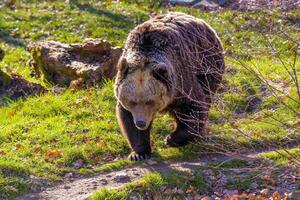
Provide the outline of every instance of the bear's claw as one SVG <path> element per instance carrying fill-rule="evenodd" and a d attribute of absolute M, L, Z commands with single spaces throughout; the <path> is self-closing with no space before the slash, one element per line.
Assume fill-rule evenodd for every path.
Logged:
<path fill-rule="evenodd" d="M 130 153 L 128 157 L 128 159 L 132 160 L 133 161 L 140 161 L 145 160 L 150 158 L 150 154 L 144 153 L 138 153 L 134 151 Z"/>
<path fill-rule="evenodd" d="M 170 147 L 178 147 L 179 145 L 175 143 L 173 137 L 172 139 L 171 135 L 167 135 L 164 140 L 165 145 L 169 146 Z"/>
<path fill-rule="evenodd" d="M 187 145 L 191 140 L 192 139 L 181 137 L 177 137 L 171 134 L 169 135 L 167 135 L 164 140 L 165 145 L 169 146 L 170 147 L 178 147 Z"/>

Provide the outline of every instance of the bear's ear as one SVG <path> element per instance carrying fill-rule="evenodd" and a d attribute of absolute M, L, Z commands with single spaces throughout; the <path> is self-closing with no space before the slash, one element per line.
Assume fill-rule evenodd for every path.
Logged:
<path fill-rule="evenodd" d="M 124 79 L 128 71 L 128 67 L 126 58 L 122 57 L 120 57 L 120 58 L 117 65 L 117 69 L 121 77 L 121 79 Z"/>
<path fill-rule="evenodd" d="M 159 63 L 153 66 L 152 74 L 154 78 L 160 81 L 166 85 L 168 89 L 169 89 L 171 85 L 171 81 L 170 76 L 168 72 L 166 64 L 162 63 Z"/>

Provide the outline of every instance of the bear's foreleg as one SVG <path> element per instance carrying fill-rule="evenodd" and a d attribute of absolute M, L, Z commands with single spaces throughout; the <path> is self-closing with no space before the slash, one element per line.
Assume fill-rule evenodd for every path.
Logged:
<path fill-rule="evenodd" d="M 132 150 L 132 151 L 128 157 L 131 160 L 143 160 L 149 158 L 150 158 L 151 152 L 150 139 L 150 135 L 151 123 L 149 126 L 146 130 L 138 130 L 135 125 L 134 123 L 132 114 L 128 111 L 122 107 L 122 105 L 118 103 L 116 107 L 116 111 L 118 119 L 118 120 L 121 130 L 122 133 L 126 139 Z"/>

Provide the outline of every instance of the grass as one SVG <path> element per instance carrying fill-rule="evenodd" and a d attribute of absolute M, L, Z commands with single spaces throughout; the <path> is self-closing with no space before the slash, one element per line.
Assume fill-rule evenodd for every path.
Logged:
<path fill-rule="evenodd" d="M 202 18 L 215 28 L 223 43 L 226 51 L 226 60 L 227 70 L 224 81 L 224 86 L 218 95 L 223 101 L 216 101 L 211 109 L 209 117 L 211 133 L 234 146 L 254 148 L 264 146 L 270 142 L 278 145 L 287 138 L 299 138 L 299 130 L 282 124 L 296 124 L 298 119 L 297 115 L 281 103 L 283 102 L 300 114 L 300 106 L 285 95 L 281 95 L 279 102 L 274 96 L 261 95 L 261 84 L 254 75 L 245 70 L 237 60 L 247 66 L 256 66 L 266 78 L 280 88 L 288 87 L 290 96 L 297 98 L 296 89 L 279 61 L 267 46 L 265 35 L 280 52 L 284 62 L 290 62 L 293 44 L 278 36 L 277 32 L 283 30 L 292 38 L 298 39 L 299 25 L 293 23 L 288 19 L 300 17 L 300 10 L 287 11 L 283 13 L 277 10 L 269 11 L 259 11 L 247 13 L 238 11 L 226 10 L 211 12 L 181 7 L 167 8 L 158 8 L 154 5 L 124 1 L 113 3 L 109 1 L 88 1 L 90 2 L 73 0 L 68 3 L 60 1 L 43 1 L 37 4 L 32 1 L 18 2 L 15 11 L 3 6 L 0 11 L 0 47 L 5 50 L 6 56 L 0 64 L 0 68 L 17 73 L 29 80 L 50 88 L 52 85 L 30 76 L 30 70 L 26 63 L 30 56 L 26 49 L 26 44 L 44 39 L 65 42 L 79 42 L 88 37 L 106 39 L 114 45 L 122 46 L 130 30 L 136 25 L 148 19 L 151 12 L 181 11 Z M 11 198 L 29 191 L 32 187 L 29 175 L 60 181 L 65 174 L 71 172 L 90 173 L 121 168 L 132 164 L 124 159 L 130 151 L 126 142 L 120 133 L 116 120 L 114 109 L 116 102 L 113 95 L 113 81 L 107 81 L 98 87 L 74 92 L 67 90 L 61 94 L 49 93 L 14 102 L 8 101 L 6 106 L 0 108 L 0 172 L 1 198 Z M 162 160 L 186 159 L 208 151 L 197 144 L 181 148 L 166 148 L 162 139 L 173 129 L 167 125 L 173 120 L 167 115 L 162 115 L 154 122 L 153 137 L 154 158 Z M 252 95 L 265 99 L 258 112 L 248 113 L 240 118 L 247 106 L 247 98 Z M 47 152 L 59 149 L 60 154 L 49 158 Z M 83 164 L 79 167 L 75 167 L 78 161 Z M 86 169 L 88 165 L 92 165 L 93 169 Z M 295 67 L 300 68 L 299 60 Z M 295 155 L 300 155 L 299 151 L 295 151 Z M 236 126 L 243 132 L 237 131 Z M 277 160 L 285 159 L 280 156 Z M 208 147 L 214 147 L 213 143 Z"/>
<path fill-rule="evenodd" d="M 180 172 L 175 170 L 165 174 L 155 172 L 148 174 L 144 175 L 141 181 L 135 183 L 131 183 L 120 189 L 115 189 L 109 190 L 105 188 L 95 193 L 90 199 L 93 200 L 101 200 L 103 199 L 108 200 L 123 199 L 127 199 L 134 196 L 143 199 L 151 197 L 160 199 L 165 196 L 174 199 L 179 199 L 183 198 L 185 191 L 190 188 L 198 188 L 198 191 L 205 192 L 206 190 L 206 186 L 203 178 L 200 174 L 190 177 L 188 173 Z M 172 191 L 173 188 L 178 186 L 182 190 L 179 192 Z M 185 187 L 180 187 L 183 185 Z"/>
<path fill-rule="evenodd" d="M 286 150 L 282 150 L 274 151 L 263 153 L 260 154 L 260 157 L 266 159 L 272 160 L 275 163 L 279 165 L 286 165 L 290 163 L 295 159 L 299 160 L 300 158 L 300 148 L 292 148 L 294 149 Z M 298 163 L 299 165 L 299 162 Z"/>

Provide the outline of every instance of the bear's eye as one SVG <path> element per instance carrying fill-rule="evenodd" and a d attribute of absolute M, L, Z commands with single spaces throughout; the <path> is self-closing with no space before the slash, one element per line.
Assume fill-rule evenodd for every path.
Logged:
<path fill-rule="evenodd" d="M 137 104 L 137 102 L 133 101 L 129 101 L 130 106 L 136 106 Z"/>
<path fill-rule="evenodd" d="M 153 105 L 154 103 L 154 101 L 152 100 L 148 100 L 150 101 L 146 101 L 145 104 L 148 105 Z"/>

